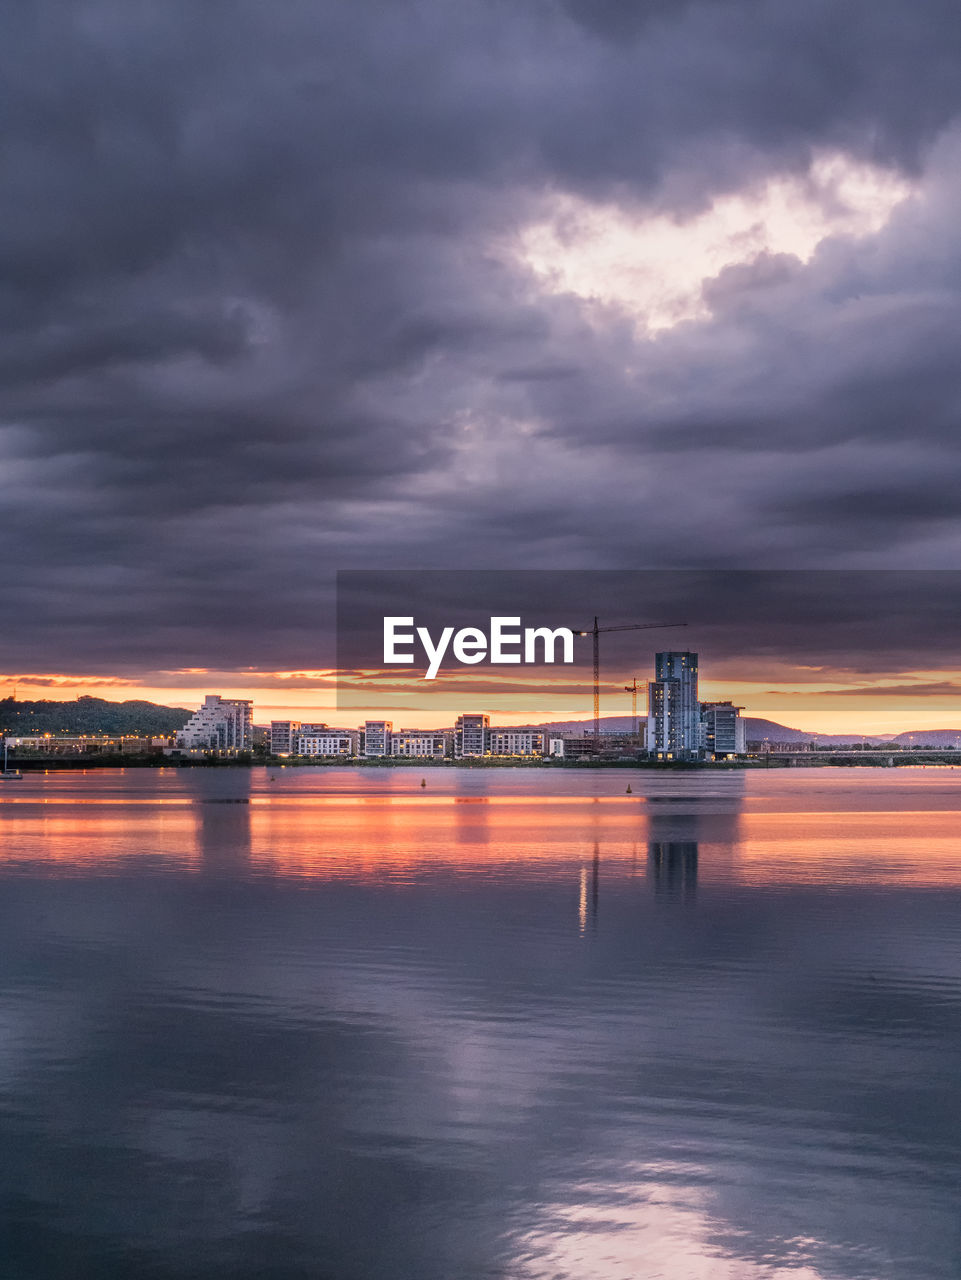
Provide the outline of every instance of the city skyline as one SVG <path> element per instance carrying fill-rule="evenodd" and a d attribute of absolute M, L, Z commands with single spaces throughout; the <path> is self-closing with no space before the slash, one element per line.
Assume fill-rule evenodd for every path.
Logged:
<path fill-rule="evenodd" d="M 864 687 L 853 680 L 836 691 L 813 688 L 811 679 L 793 688 L 704 675 L 702 659 L 700 686 L 703 701 L 731 700 L 744 707 L 744 717 L 765 719 L 812 734 L 881 735 L 961 726 L 961 672 L 912 672 L 918 683 L 905 683 L 901 672 L 886 687 L 891 693 L 859 692 Z M 447 727 L 466 709 L 495 716 L 505 726 L 581 720 L 587 730 L 591 724 L 589 672 L 582 668 L 579 680 L 541 681 L 543 688 L 533 694 L 528 686 L 520 695 L 493 691 L 484 679 L 452 678 L 419 704 L 406 697 L 358 706 L 359 719 L 392 719 L 397 726 Z M 228 699 L 251 699 L 256 724 L 282 718 L 321 722 L 337 727 L 354 723 L 336 703 L 336 672 L 325 673 L 327 689 L 304 691 L 303 700 L 296 700 L 297 683 L 280 680 L 280 688 L 227 684 L 217 672 L 193 672 L 194 684 L 184 687 L 150 687 L 106 685 L 32 685 L 22 680 L 17 685 L 20 700 L 68 700 L 88 694 L 117 702 L 142 698 L 163 705 L 198 709 L 212 684 Z M 631 699 L 616 672 L 601 683 L 601 718 L 630 717 Z M 638 715 L 646 715 L 647 670 L 623 672 L 624 679 L 638 678 Z M 13 685 L 0 689 L 0 697 L 12 696 Z M 373 682 L 380 673 L 374 670 L 366 674 Z"/>

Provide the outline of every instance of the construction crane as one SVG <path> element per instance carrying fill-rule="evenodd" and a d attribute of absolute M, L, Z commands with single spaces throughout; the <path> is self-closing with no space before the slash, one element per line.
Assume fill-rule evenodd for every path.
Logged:
<path fill-rule="evenodd" d="M 660 623 L 636 624 L 625 624 L 601 628 L 595 615 L 593 628 L 589 630 L 574 630 L 575 635 L 593 637 L 593 739 L 595 756 L 599 751 L 600 739 L 599 689 L 600 680 L 599 635 L 613 632 L 655 629 L 667 629 L 687 626 L 686 622 L 664 624 Z"/>
<path fill-rule="evenodd" d="M 631 704 L 632 708 L 631 717 L 631 732 L 633 737 L 638 737 L 637 700 L 637 682 L 636 677 L 632 677 L 632 685 L 624 687 L 626 691 L 632 693 L 632 700 Z"/>

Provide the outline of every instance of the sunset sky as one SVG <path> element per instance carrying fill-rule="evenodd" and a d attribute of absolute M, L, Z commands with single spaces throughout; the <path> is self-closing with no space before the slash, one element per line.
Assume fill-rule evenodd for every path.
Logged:
<path fill-rule="evenodd" d="M 196 706 L 207 691 L 254 698 L 257 716 L 335 720 L 335 570 L 954 570 L 961 552 L 961 12 L 955 3 L 833 0 L 519 0 L 312 2 L 134 5 L 119 0 L 3 4 L 4 181 L 0 185 L 0 355 L 1 696 L 70 698 L 82 693 Z M 654 648 L 689 647 L 702 653 L 702 697 L 734 697 L 749 713 L 813 731 L 885 732 L 961 725 L 961 647 L 932 587 L 894 645 L 883 593 L 843 640 L 783 647 L 757 623 L 735 652 L 706 619 L 686 637 L 612 650 L 602 714 L 629 714 L 623 680 L 648 678 Z M 544 696 L 447 682 L 444 700 L 371 703 L 397 722 L 447 721 L 460 710 L 483 709 L 502 722 L 590 716 L 586 667 Z M 581 591 L 583 619 L 650 620 L 650 601 L 598 601 Z"/>

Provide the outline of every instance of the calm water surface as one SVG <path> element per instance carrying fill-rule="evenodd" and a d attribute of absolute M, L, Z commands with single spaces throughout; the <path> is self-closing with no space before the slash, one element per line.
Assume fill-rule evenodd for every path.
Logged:
<path fill-rule="evenodd" d="M 177 1280 L 181 1278 L 415 1280 L 761 1280 L 842 1277 L 909 1280 L 961 1276 L 961 769 L 830 769 L 687 775 L 529 770 L 192 770 L 32 775 L 0 792 L 0 1276 L 5 1280 Z"/>

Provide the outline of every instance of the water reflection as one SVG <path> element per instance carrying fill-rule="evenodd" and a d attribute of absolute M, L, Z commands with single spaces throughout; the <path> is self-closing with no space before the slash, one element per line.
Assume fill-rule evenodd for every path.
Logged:
<path fill-rule="evenodd" d="M 698 853 L 698 844 L 696 840 L 684 841 L 653 841 L 649 843 L 648 858 L 656 894 L 672 899 L 692 900 L 696 897 Z"/>
<path fill-rule="evenodd" d="M 773 1280 L 946 1280 L 957 1275 L 958 1062 L 961 1055 L 961 869 L 957 861 L 958 795 L 939 782 L 871 778 L 657 775 L 624 794 L 623 773 L 469 773 L 458 796 L 455 771 L 419 773 L 287 769 L 275 784 L 255 772 L 195 769 L 154 777 L 30 780 L 0 807 L 0 1276 L 58 1280 L 87 1275 L 122 1280 L 300 1280 L 323 1275 L 353 1280 L 436 1280 L 485 1275 L 507 1280 Z"/>
<path fill-rule="evenodd" d="M 208 877 L 243 876 L 250 870 L 252 851 L 251 775 L 249 770 L 222 771 L 224 777 L 214 780 L 221 784 L 212 788 L 210 779 L 201 768 L 185 770 L 184 787 L 192 802 L 201 870 Z"/>
<path fill-rule="evenodd" d="M 455 825 L 458 844 L 468 846 L 489 844 L 491 837 L 490 812 L 490 797 L 470 796 L 468 797 L 455 797 L 454 802 Z"/>
<path fill-rule="evenodd" d="M 581 865 L 579 879 L 578 918 L 579 932 L 583 935 L 586 931 L 589 919 L 593 929 L 597 929 L 600 876 L 600 843 L 595 840 L 590 868 Z"/>
<path fill-rule="evenodd" d="M 743 795 L 732 787 L 725 795 L 723 804 L 674 796 L 655 795 L 648 797 L 648 868 L 655 896 L 667 900 L 692 903 L 696 900 L 700 849 L 702 842 L 713 851 L 715 867 L 722 861 L 730 862 L 732 854 L 738 847 Z"/>

